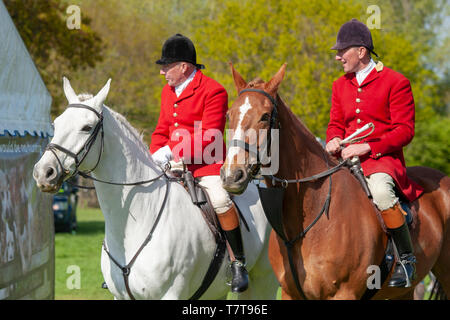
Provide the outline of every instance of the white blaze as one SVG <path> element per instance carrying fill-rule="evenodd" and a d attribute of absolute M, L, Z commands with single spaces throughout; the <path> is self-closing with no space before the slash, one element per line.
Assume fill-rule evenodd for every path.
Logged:
<path fill-rule="evenodd" d="M 250 98 L 246 97 L 244 104 L 239 107 L 239 120 L 233 137 L 232 140 L 244 140 L 245 136 L 245 133 L 243 129 L 242 131 L 241 125 L 244 118 L 247 113 L 252 107 L 250 103 L 249 104 L 249 99 Z M 228 176 L 231 173 L 230 170 L 231 163 L 234 157 L 235 156 L 240 152 L 241 148 L 237 146 L 231 146 L 228 151 L 227 154 L 227 161 L 228 165 L 227 165 L 225 174 Z"/>

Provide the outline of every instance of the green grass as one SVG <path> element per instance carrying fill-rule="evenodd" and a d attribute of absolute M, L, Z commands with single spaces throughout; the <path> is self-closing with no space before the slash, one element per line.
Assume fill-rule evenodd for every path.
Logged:
<path fill-rule="evenodd" d="M 100 265 L 100 259 L 102 242 L 104 237 L 104 219 L 100 209 L 84 209 L 78 208 L 77 213 L 78 229 L 73 233 L 55 233 L 55 299 L 63 300 L 84 299 L 88 300 L 111 299 L 114 298 L 109 291 L 100 287 L 103 281 Z M 76 281 L 77 271 L 79 269 L 79 289 Z"/>

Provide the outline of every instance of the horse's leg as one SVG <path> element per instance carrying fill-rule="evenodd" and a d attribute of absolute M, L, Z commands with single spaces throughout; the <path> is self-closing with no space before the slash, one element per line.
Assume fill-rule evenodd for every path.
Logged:
<path fill-rule="evenodd" d="M 281 289 L 281 299 L 284 300 L 294 300 L 297 299 L 291 296 L 282 288 Z"/>
<path fill-rule="evenodd" d="M 414 294 L 415 290 L 413 289 L 406 291 L 404 294 L 397 296 L 391 300 L 414 300 Z"/>
<path fill-rule="evenodd" d="M 270 269 L 270 273 L 266 272 L 259 272 L 249 273 L 249 286 L 247 290 L 240 294 L 239 293 L 238 299 L 243 300 L 275 300 L 277 296 L 278 283 L 273 273 Z"/>
<path fill-rule="evenodd" d="M 272 300 L 276 299 L 277 295 L 277 291 L 279 286 L 278 282 L 275 276 L 268 258 L 268 241 L 267 241 L 261 252 L 259 257 L 255 264 L 249 272 L 249 288 L 245 291 L 239 295 L 239 299 L 264 300 Z"/>
<path fill-rule="evenodd" d="M 448 271 L 450 264 L 450 238 L 444 236 L 444 240 L 445 242 L 442 247 L 441 253 L 437 261 L 432 270 L 433 274 L 434 274 L 441 285 L 448 298 L 450 295 L 450 274 Z"/>

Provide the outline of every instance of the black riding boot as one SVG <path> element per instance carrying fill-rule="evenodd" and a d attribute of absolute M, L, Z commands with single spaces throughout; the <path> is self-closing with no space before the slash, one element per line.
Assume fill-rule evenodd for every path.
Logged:
<path fill-rule="evenodd" d="M 231 287 L 231 291 L 240 293 L 244 291 L 248 288 L 249 279 L 248 278 L 248 273 L 245 267 L 245 258 L 244 254 L 242 238 L 240 228 L 238 227 L 234 229 L 229 231 L 224 231 L 227 239 L 229 243 L 234 255 L 236 260 L 232 261 L 231 266 L 232 278 Z"/>
<path fill-rule="evenodd" d="M 404 266 L 404 268 L 400 262 L 396 263 L 395 269 L 393 274 L 389 282 L 388 287 L 406 287 L 408 278 L 411 281 L 415 279 L 415 273 L 416 269 L 415 267 L 416 259 L 413 253 L 413 247 L 408 227 L 406 221 L 401 227 L 394 229 L 388 229 L 396 246 L 400 259 Z M 406 274 L 404 273 L 406 268 Z"/>

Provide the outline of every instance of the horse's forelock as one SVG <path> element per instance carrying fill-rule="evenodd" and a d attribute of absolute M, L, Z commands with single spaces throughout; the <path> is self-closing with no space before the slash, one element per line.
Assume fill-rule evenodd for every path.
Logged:
<path fill-rule="evenodd" d="M 94 96 L 93 94 L 87 93 L 81 93 L 77 96 L 80 102 L 86 101 L 93 98 Z"/>
<path fill-rule="evenodd" d="M 256 78 L 252 80 L 248 83 L 247 87 L 251 88 L 256 87 L 261 84 L 262 84 L 266 83 L 260 78 Z"/>

